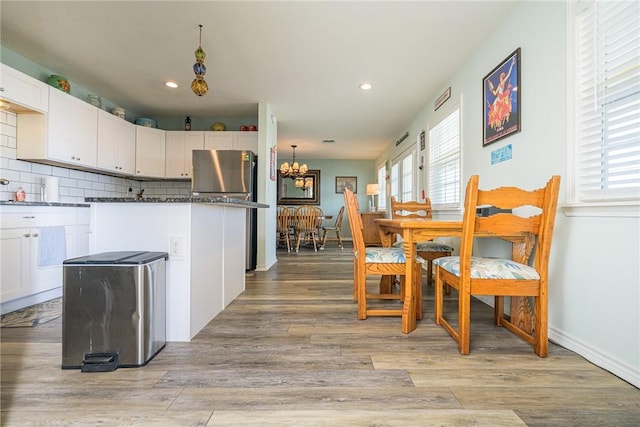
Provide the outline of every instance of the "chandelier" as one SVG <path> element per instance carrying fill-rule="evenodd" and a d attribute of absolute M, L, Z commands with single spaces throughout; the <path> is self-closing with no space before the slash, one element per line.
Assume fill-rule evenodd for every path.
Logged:
<path fill-rule="evenodd" d="M 301 165 L 296 161 L 295 150 L 298 145 L 291 145 L 293 152 L 293 156 L 291 164 L 285 161 L 280 168 L 280 175 L 284 178 L 290 178 L 296 181 L 295 186 L 300 188 L 305 186 L 304 177 L 308 171 L 308 168 L 306 164 Z"/>
<path fill-rule="evenodd" d="M 199 25 L 200 30 L 199 47 L 196 49 L 195 54 L 196 62 L 193 66 L 193 70 L 196 76 L 194 80 L 191 85 L 192 90 L 197 96 L 201 96 L 205 95 L 208 91 L 208 83 L 204 80 L 204 76 L 206 73 L 206 68 L 204 62 L 206 55 L 204 51 L 201 46 L 201 41 L 202 29 L 203 25 Z"/>

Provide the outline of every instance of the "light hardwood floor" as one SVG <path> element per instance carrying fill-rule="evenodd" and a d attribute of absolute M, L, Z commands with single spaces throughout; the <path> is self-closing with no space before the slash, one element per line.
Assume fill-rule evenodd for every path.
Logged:
<path fill-rule="evenodd" d="M 352 300 L 352 265 L 350 247 L 342 251 L 332 246 L 321 252 L 301 248 L 299 254 L 278 253 L 279 263 L 268 272 L 257 272 L 247 276 L 247 290 L 189 343 L 170 343 L 145 368 L 122 368 L 110 373 L 88 373 L 61 369 L 61 319 L 32 328 L 1 329 L 1 426 L 461 426 L 638 426 L 640 421 L 640 391 L 575 354 L 552 344 L 547 359 L 537 358 L 531 348 L 505 330 L 492 326 L 492 309 L 476 300 L 472 306 L 471 355 L 459 356 L 454 341 L 433 322 L 433 289 L 425 287 L 425 317 L 410 335 L 400 333 L 400 318 L 356 319 L 356 306 Z"/>

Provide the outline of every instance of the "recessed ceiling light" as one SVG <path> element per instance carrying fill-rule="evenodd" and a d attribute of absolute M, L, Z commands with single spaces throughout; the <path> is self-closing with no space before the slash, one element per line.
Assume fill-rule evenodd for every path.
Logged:
<path fill-rule="evenodd" d="M 165 81 L 165 86 L 166 86 L 170 88 L 177 88 L 178 86 L 179 85 L 175 82 L 171 81 L 167 81 L 166 83 Z"/>
<path fill-rule="evenodd" d="M 373 86 L 369 83 L 365 82 L 359 85 L 359 88 L 362 90 L 370 90 L 372 87 Z"/>

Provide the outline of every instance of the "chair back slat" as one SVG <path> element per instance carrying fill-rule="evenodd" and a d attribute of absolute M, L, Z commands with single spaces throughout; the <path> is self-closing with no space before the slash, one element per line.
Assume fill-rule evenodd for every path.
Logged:
<path fill-rule="evenodd" d="M 432 209 L 430 199 L 427 197 L 423 203 L 415 201 L 401 202 L 397 201 L 392 195 L 391 200 L 391 210 L 392 218 L 432 218 Z"/>
<path fill-rule="evenodd" d="M 345 208 L 343 205 L 340 209 L 338 214 L 334 225 L 336 228 L 337 229 L 341 229 L 342 225 Z"/>
<path fill-rule="evenodd" d="M 475 220 L 475 232 L 494 234 L 498 237 L 508 235 L 514 230 L 522 232 L 527 232 L 539 235 L 541 231 L 540 227 L 542 215 L 538 215 L 527 218 L 520 217 L 512 214 L 503 213 L 499 213 L 488 217 L 477 217 Z"/>
<path fill-rule="evenodd" d="M 318 217 L 322 215 L 322 209 L 312 206 L 301 206 L 296 209 L 294 214 L 295 218 L 295 226 L 296 232 L 309 232 L 317 230 L 319 218 Z"/>
<path fill-rule="evenodd" d="M 545 188 L 529 191 L 515 187 L 502 187 L 497 189 L 487 190 L 478 190 L 478 199 L 477 203 L 479 206 L 486 205 L 491 205 L 503 209 L 513 209 L 518 207 L 531 206 L 542 208 L 544 203 Z"/>
<path fill-rule="evenodd" d="M 279 207 L 277 213 L 277 229 L 279 233 L 288 233 L 290 227 L 291 221 L 291 209 L 287 207 Z"/>
<path fill-rule="evenodd" d="M 354 252 L 362 254 L 364 253 L 365 247 L 363 235 L 362 231 L 363 227 L 361 218 L 358 212 L 358 203 L 356 198 L 352 191 L 348 189 L 345 189 L 343 194 L 353 242 Z M 360 257 L 361 260 L 364 257 Z"/>

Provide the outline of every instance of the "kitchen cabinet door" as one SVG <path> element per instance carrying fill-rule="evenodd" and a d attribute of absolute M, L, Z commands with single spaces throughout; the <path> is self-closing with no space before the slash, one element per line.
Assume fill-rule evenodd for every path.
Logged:
<path fill-rule="evenodd" d="M 162 130 L 136 125 L 136 176 L 147 177 L 152 177 L 165 178 L 165 166 L 166 148 L 165 144 L 166 136 L 166 132 Z"/>
<path fill-rule="evenodd" d="M 16 228 L 14 229 L 0 229 L 0 250 L 2 254 L 0 258 L 0 301 L 5 302 L 29 295 L 30 289 L 30 269 L 31 263 L 30 258 L 31 254 L 30 249 L 30 229 Z"/>
<path fill-rule="evenodd" d="M 135 126 L 127 121 L 105 111 L 99 110 L 98 115 L 97 163 L 97 167 L 114 173 L 129 175 L 134 175 L 135 171 L 135 147 L 136 139 Z"/>
<path fill-rule="evenodd" d="M 248 131 L 250 132 L 240 132 L 236 133 L 234 143 L 234 149 L 250 151 L 257 153 L 258 149 L 258 132 Z"/>
<path fill-rule="evenodd" d="M 204 143 L 204 132 L 180 131 L 168 131 L 166 135 L 166 178 L 190 178 L 192 166 L 192 151 L 198 149 L 203 149 Z"/>
<path fill-rule="evenodd" d="M 42 264 L 40 259 L 41 247 L 41 229 L 33 228 L 29 230 L 31 235 L 30 248 L 30 279 L 29 294 L 35 294 L 53 289 L 62 286 L 62 265 L 58 264 L 54 265 Z M 66 258 L 70 255 L 75 255 L 76 251 L 75 226 L 65 226 L 65 246 Z"/>
<path fill-rule="evenodd" d="M 211 149 L 222 150 L 230 150 L 234 149 L 234 132 L 218 131 L 219 132 L 211 131 L 206 131 L 205 134 L 205 142 L 204 149 L 211 150 Z"/>
<path fill-rule="evenodd" d="M 28 109 L 46 113 L 49 107 L 49 86 L 43 82 L 3 64 L 0 64 L 0 97 Z"/>
<path fill-rule="evenodd" d="M 50 88 L 49 97 L 49 104 L 47 146 L 47 158 L 70 164 L 95 168 L 97 164 L 97 108 L 54 88 Z"/>

